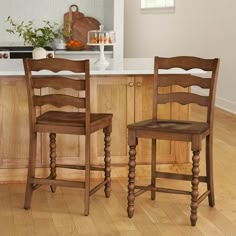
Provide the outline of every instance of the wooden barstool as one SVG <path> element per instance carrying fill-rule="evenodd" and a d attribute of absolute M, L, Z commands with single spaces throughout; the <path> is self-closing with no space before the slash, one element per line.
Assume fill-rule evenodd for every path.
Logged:
<path fill-rule="evenodd" d="M 154 72 L 153 97 L 153 110 L 152 119 L 143 121 L 128 125 L 129 164 L 128 203 L 128 216 L 132 217 L 134 213 L 134 203 L 135 197 L 147 191 L 151 191 L 151 199 L 155 200 L 155 192 L 161 192 L 191 195 L 191 213 L 190 217 L 192 226 L 196 225 L 198 204 L 208 195 L 209 204 L 212 208 L 215 204 L 213 181 L 213 156 L 212 152 L 213 136 L 214 103 L 215 101 L 216 83 L 219 64 L 219 59 L 205 59 L 187 56 L 169 58 L 155 57 Z M 192 159 L 192 175 L 156 171 L 156 140 L 169 140 L 190 142 L 193 154 Z M 187 120 L 162 120 L 158 119 L 158 104 L 174 103 L 174 102 L 184 105 L 192 103 L 207 107 L 207 116 L 205 122 L 199 122 Z M 139 138 L 147 138 L 152 140 L 151 183 L 147 186 L 135 185 L 136 147 Z M 175 189 L 156 187 L 156 178 L 162 178 L 182 180 L 187 180 L 191 181 L 192 187 L 192 191 L 186 191 Z M 176 92 L 160 94 L 158 88 L 175 85 L 183 87 L 198 86 L 209 91 L 208 95 L 203 96 L 186 92 Z M 206 139 L 206 176 L 199 176 L 200 153 L 203 139 Z M 205 78 L 191 75 L 191 72 L 184 72 L 184 70 L 189 70 L 194 68 L 198 68 L 210 73 L 210 78 Z M 168 70 L 172 68 L 179 68 L 183 70 L 183 74 L 159 74 L 159 69 Z M 198 186 L 200 181 L 207 183 L 207 188 L 206 192 L 199 196 Z"/>
<path fill-rule="evenodd" d="M 110 161 L 110 146 L 111 140 L 110 136 L 112 129 L 112 114 L 100 113 L 90 113 L 90 77 L 89 60 L 74 61 L 65 59 L 55 58 L 47 58 L 38 60 L 24 59 L 24 65 L 28 96 L 30 131 L 29 162 L 24 209 L 30 208 L 32 195 L 33 190 L 44 184 L 50 185 L 53 192 L 55 192 L 56 186 L 74 187 L 79 188 L 84 188 L 84 215 L 89 215 L 89 197 L 99 189 L 105 185 L 105 196 L 109 197 L 111 192 Z M 85 135 L 85 165 L 80 165 L 60 164 L 56 163 L 56 134 Z M 37 143 L 37 133 L 49 133 L 50 141 L 50 176 L 43 178 L 39 178 L 35 176 Z M 105 137 L 105 151 L 104 166 L 100 167 L 93 167 L 90 163 L 90 135 L 99 130 L 103 130 Z M 59 179 L 57 178 L 56 167 L 82 170 L 86 171 L 84 181 L 74 181 Z M 92 189 L 90 189 L 90 170 L 100 171 L 104 171 L 105 175 L 104 181 L 97 185 Z M 64 88 L 74 89 L 79 96 L 62 94 Z M 40 91 L 44 88 L 49 88 L 50 93 L 42 95 Z M 68 105 L 71 111 L 62 111 L 60 108 Z M 44 109 L 40 109 L 44 106 L 47 106 L 47 111 L 43 112 Z M 50 71 L 47 75 L 41 70 L 46 70 Z M 54 92 L 60 89 L 60 94 Z M 69 70 L 70 77 L 66 75 Z"/>

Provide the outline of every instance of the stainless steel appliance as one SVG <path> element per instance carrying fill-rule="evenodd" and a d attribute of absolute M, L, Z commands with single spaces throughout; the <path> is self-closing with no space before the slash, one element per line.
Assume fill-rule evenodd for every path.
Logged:
<path fill-rule="evenodd" d="M 32 53 L 33 47 L 27 46 L 0 46 L 0 60 L 3 59 L 7 60 L 8 59 L 17 59 L 28 58 L 32 58 Z M 47 52 L 47 57 L 49 58 L 53 58 L 54 56 L 54 50 L 50 47 L 45 47 L 45 48 Z"/>

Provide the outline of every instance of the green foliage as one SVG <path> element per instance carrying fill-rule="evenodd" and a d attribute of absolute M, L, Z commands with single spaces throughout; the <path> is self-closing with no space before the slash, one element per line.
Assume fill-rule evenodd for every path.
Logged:
<path fill-rule="evenodd" d="M 57 38 L 59 38 L 63 36 L 63 29 L 59 28 L 57 23 L 53 22 L 52 23 L 48 21 L 42 21 L 44 22 L 44 26 L 42 27 L 36 28 L 33 22 L 34 21 L 28 21 L 26 24 L 23 20 L 22 22 L 18 24 L 14 22 L 12 18 L 8 15 L 7 21 L 11 26 L 11 28 L 5 30 L 11 34 L 18 34 L 18 36 L 23 38 L 25 44 L 30 44 L 34 47 L 43 47 L 47 46 Z"/>

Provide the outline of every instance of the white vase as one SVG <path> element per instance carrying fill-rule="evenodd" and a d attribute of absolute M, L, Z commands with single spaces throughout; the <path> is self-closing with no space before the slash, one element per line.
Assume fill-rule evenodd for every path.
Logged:
<path fill-rule="evenodd" d="M 42 59 L 47 57 L 47 52 L 44 48 L 40 47 L 36 47 L 38 48 L 34 48 L 32 52 L 32 55 L 33 59 Z"/>
<path fill-rule="evenodd" d="M 66 44 L 63 39 L 56 39 L 54 42 L 54 47 L 57 49 L 61 50 L 66 49 Z"/>

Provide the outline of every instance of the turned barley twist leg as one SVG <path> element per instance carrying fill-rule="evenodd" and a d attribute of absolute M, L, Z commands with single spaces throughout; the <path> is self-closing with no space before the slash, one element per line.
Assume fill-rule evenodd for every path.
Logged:
<path fill-rule="evenodd" d="M 128 217 L 132 217 L 134 213 L 134 203 L 135 197 L 134 193 L 135 185 L 135 172 L 136 160 L 135 162 L 136 154 L 136 146 L 130 146 L 129 153 L 129 161 L 128 166 L 129 164 L 128 182 L 128 198 L 127 196 L 128 204 L 127 210 L 128 214 Z"/>
<path fill-rule="evenodd" d="M 54 133 L 50 133 L 49 138 L 50 136 L 50 179 L 56 179 L 56 134 Z M 56 190 L 56 186 L 52 185 L 50 187 L 52 192 L 55 192 Z"/>
<path fill-rule="evenodd" d="M 199 180 L 199 174 L 200 170 L 199 165 L 200 159 L 199 155 L 200 151 L 193 151 L 192 164 L 192 179 L 191 183 L 192 185 L 191 202 L 191 216 L 190 214 L 191 225 L 194 226 L 196 225 L 197 219 L 198 198 L 199 194 L 198 190 Z"/>
<path fill-rule="evenodd" d="M 111 147 L 110 149 L 111 144 L 111 140 L 110 133 L 105 133 L 104 141 L 105 145 L 104 150 L 105 155 L 104 159 L 105 165 L 105 180 L 106 182 L 104 192 L 105 192 L 105 196 L 108 198 L 110 197 L 111 189 L 111 157 L 110 158 L 111 151 Z"/>

